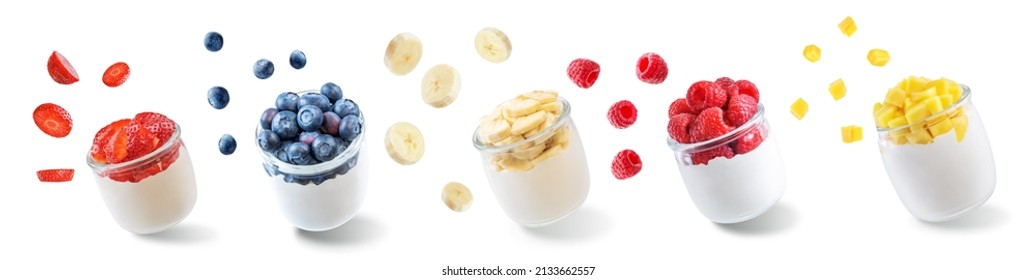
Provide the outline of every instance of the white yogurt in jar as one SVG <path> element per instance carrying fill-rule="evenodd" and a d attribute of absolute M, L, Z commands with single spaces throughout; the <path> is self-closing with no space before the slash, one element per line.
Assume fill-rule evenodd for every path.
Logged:
<path fill-rule="evenodd" d="M 336 228 L 344 224 L 356 215 L 361 207 L 368 188 L 368 179 L 369 159 L 364 142 L 359 150 L 355 165 L 347 173 L 330 178 L 318 185 L 312 182 L 303 185 L 285 182 L 283 173 L 268 177 L 274 190 L 276 199 L 286 219 L 298 228 L 309 231 L 324 231 Z"/>
<path fill-rule="evenodd" d="M 102 177 L 95 174 L 95 178 L 102 198 L 114 219 L 123 228 L 131 232 L 139 234 L 149 234 L 163 231 L 179 223 L 192 211 L 197 197 L 195 176 L 191 159 L 184 145 L 180 145 L 178 158 L 165 170 L 144 179 L 137 183 L 115 181 L 107 177 Z"/>
<path fill-rule="evenodd" d="M 771 134 L 755 149 L 745 154 L 740 154 L 729 159 L 722 157 L 713 159 L 706 165 L 692 165 L 688 155 L 686 161 L 678 159 L 678 168 L 687 190 L 697 208 L 707 218 L 717 223 L 736 223 L 752 219 L 766 212 L 782 198 L 786 185 L 786 176 L 782 157 L 776 142 Z"/>

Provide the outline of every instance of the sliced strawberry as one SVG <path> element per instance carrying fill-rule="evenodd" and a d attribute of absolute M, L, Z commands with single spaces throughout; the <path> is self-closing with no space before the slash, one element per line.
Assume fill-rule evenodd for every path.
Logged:
<path fill-rule="evenodd" d="M 161 113 L 147 112 L 137 114 L 134 118 L 134 122 L 144 125 L 143 127 L 154 135 L 159 139 L 159 143 L 164 143 L 170 139 L 176 128 L 176 123 Z"/>
<path fill-rule="evenodd" d="M 158 162 L 154 163 L 146 166 L 144 166 L 137 170 L 133 174 L 133 180 L 130 182 L 138 182 L 142 181 L 147 178 L 156 175 L 162 171 L 162 165 Z"/>
<path fill-rule="evenodd" d="M 37 176 L 40 182 L 67 182 L 72 180 L 74 176 L 74 169 L 45 169 L 37 171 Z"/>
<path fill-rule="evenodd" d="M 159 145 L 159 139 L 153 134 L 139 124 L 134 123 L 128 126 L 124 129 L 128 137 L 127 152 L 126 161 L 133 160 L 150 153 L 156 149 Z"/>
<path fill-rule="evenodd" d="M 49 74 L 54 81 L 60 84 L 67 85 L 75 83 L 79 81 L 79 78 L 73 66 L 69 63 L 65 57 L 56 51 L 53 51 L 48 60 L 47 67 Z"/>
<path fill-rule="evenodd" d="M 91 150 L 91 155 L 95 162 L 103 164 L 108 163 L 105 155 L 104 148 L 115 133 L 131 123 L 131 119 L 122 119 L 117 121 L 113 122 L 99 130 L 95 136 Z"/>
<path fill-rule="evenodd" d="M 122 173 L 117 173 L 109 174 L 108 178 L 114 181 L 119 182 L 129 182 L 132 180 L 134 176 L 132 172 L 120 172 Z"/>
<path fill-rule="evenodd" d="M 162 156 L 159 162 L 161 166 L 161 172 L 167 169 L 178 159 L 179 153 L 179 149 L 181 144 L 177 143 L 172 147 L 170 151 L 163 155 Z"/>
<path fill-rule="evenodd" d="M 71 116 L 65 109 L 58 105 L 51 103 L 45 103 L 40 105 L 34 110 L 33 115 L 34 121 L 38 128 L 46 134 L 58 138 L 62 138 L 69 135 L 73 124 Z"/>
<path fill-rule="evenodd" d="M 121 85 L 128 79 L 130 74 L 130 70 L 128 64 L 121 62 L 117 62 L 109 67 L 107 69 L 102 77 L 102 82 L 106 85 L 110 87 L 116 87 Z"/>
<path fill-rule="evenodd" d="M 127 159 L 128 135 L 124 128 L 114 132 L 112 136 L 105 145 L 104 148 L 105 159 L 108 164 L 114 164 L 123 162 Z"/>

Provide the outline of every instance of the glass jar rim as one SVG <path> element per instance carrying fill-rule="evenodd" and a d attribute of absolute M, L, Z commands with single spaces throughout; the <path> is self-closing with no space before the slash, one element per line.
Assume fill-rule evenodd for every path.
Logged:
<path fill-rule="evenodd" d="M 950 106 L 940 111 L 925 118 L 921 123 L 926 125 L 937 119 L 941 121 L 944 117 L 943 116 L 950 113 L 963 106 L 970 103 L 970 98 L 971 94 L 970 87 L 964 84 L 958 84 L 962 91 L 961 97 Z M 896 131 L 910 128 L 911 124 L 901 125 L 901 126 L 885 128 L 877 127 L 877 132 L 882 133 Z"/>
<path fill-rule="evenodd" d="M 360 148 L 364 142 L 366 133 L 368 129 L 361 109 L 358 116 L 362 125 L 360 133 L 349 145 L 343 152 L 331 160 L 311 165 L 299 165 L 283 161 L 279 159 L 274 155 L 262 149 L 259 144 L 258 135 L 263 129 L 260 124 L 256 124 L 256 130 L 253 139 L 261 158 L 267 163 L 276 166 L 279 172 L 294 175 L 317 175 L 331 172 L 340 167 L 359 153 Z M 307 91 L 296 92 L 296 94 L 319 93 L 319 90 L 305 90 Z"/>
<path fill-rule="evenodd" d="M 566 125 L 570 120 L 570 112 L 571 114 L 570 104 L 566 99 L 560 96 L 556 96 L 557 100 L 561 102 L 561 113 L 555 123 L 548 127 L 536 133 L 530 137 L 517 142 L 501 146 L 486 146 L 479 138 L 479 129 L 481 128 L 481 124 L 477 126 L 472 136 L 472 142 L 475 148 L 481 151 L 492 153 L 507 151 L 536 140 L 551 135 L 563 125 Z M 506 101 L 496 104 L 498 106 L 508 101 Z"/>
<path fill-rule="evenodd" d="M 765 120 L 764 114 L 765 110 L 763 103 L 757 103 L 758 110 L 746 123 L 733 129 L 722 135 L 705 141 L 693 143 L 678 143 L 671 137 L 667 137 L 667 145 L 674 151 L 681 151 L 696 152 L 709 150 L 721 145 L 725 145 L 741 137 L 750 132 L 750 129 L 760 126 Z"/>
<path fill-rule="evenodd" d="M 175 127 L 173 132 L 167 141 L 154 150 L 147 154 L 131 160 L 115 164 L 99 163 L 94 160 L 90 152 L 88 151 L 86 156 L 87 164 L 95 171 L 117 170 L 130 169 L 135 169 L 144 165 L 150 164 L 159 158 L 159 156 L 169 152 L 174 148 L 179 148 L 180 144 L 181 128 L 179 123 L 174 123 Z"/>

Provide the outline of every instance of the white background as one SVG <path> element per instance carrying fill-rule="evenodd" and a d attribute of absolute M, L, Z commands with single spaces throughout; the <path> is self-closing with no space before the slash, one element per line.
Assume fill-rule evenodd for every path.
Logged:
<path fill-rule="evenodd" d="M 438 276 L 446 265 L 474 267 L 596 266 L 595 279 L 781 278 L 1020 278 L 1031 277 L 1036 223 L 1031 176 L 1031 128 L 1021 117 L 1032 109 L 1033 19 L 1022 1 L 741 1 L 671 1 L 678 4 L 631 0 L 621 5 L 595 1 L 479 1 L 477 5 L 448 4 L 444 1 L 372 1 L 359 5 L 327 2 L 289 1 L 275 3 L 93 2 L 17 1 L 0 8 L 4 56 L 0 78 L 6 90 L 3 113 L 8 183 L 0 187 L 0 278 L 66 278 L 90 275 L 111 278 L 309 277 L 337 279 L 410 279 L 455 278 Z M 867 128 L 862 143 L 841 144 L 839 126 L 855 124 L 871 128 L 870 106 L 901 78 L 911 74 L 950 78 L 969 85 L 988 130 L 997 163 L 998 189 L 985 206 L 956 221 L 939 224 L 920 223 L 906 212 L 888 181 L 877 151 L 875 132 Z M 327 80 L 339 83 L 367 114 L 371 161 L 370 194 L 359 216 L 337 230 L 304 234 L 286 222 L 276 207 L 251 136 L 257 118 L 280 91 L 316 88 Z M 744 224 L 720 227 L 701 216 L 688 197 L 665 139 L 666 107 L 694 81 L 722 76 L 752 80 L 758 85 L 787 165 L 788 187 L 784 198 L 770 213 Z M 491 194 L 470 138 L 479 116 L 498 102 L 527 90 L 556 89 L 574 104 L 573 115 L 585 140 L 592 181 L 591 193 L 582 210 L 552 227 L 530 230 L 511 223 Z M 160 234 L 140 237 L 118 228 L 103 205 L 84 159 L 94 132 L 106 123 L 141 111 L 159 111 L 180 123 L 196 169 L 199 197 L 193 213 L 177 227 Z M 422 128 L 429 148 L 420 163 L 403 167 L 390 160 L 381 144 L 388 125 L 407 120 Z M 459 100 L 442 110 L 423 104 L 418 89 L 424 71 L 442 62 L 461 70 L 463 85 Z M 388 73 L 382 58 L 387 41 L 399 32 L 413 32 L 424 41 L 425 55 L 415 71 L 401 78 Z M 67 107 L 76 121 L 71 135 L 60 140 L 43 135 L 31 122 L 31 110 L 44 101 Z M 515 44 L 511 59 L 501 64 L 487 63 L 474 52 L 474 34 L 486 25 L 502 28 Z M 633 75 L 636 58 L 649 50 L 663 55 L 670 67 L 669 79 L 659 86 L 642 83 Z M 602 64 L 601 77 L 590 90 L 576 88 L 564 75 L 568 62 L 582 56 Z M 472 209 L 463 213 L 450 212 L 438 198 L 443 184 L 454 180 L 467 184 L 476 196 Z M 618 182 L 609 172 L 611 157 L 627 147 L 642 155 L 645 169 L 633 179 Z M 57 85 L 46 75 L 45 60 L 54 49 L 66 55 L 82 78 L 76 85 Z M 604 117 L 608 106 L 621 99 L 631 99 L 640 109 L 638 122 L 626 131 L 612 128 Z M 112 89 L 100 83 L 101 72 L 117 60 L 129 63 L 133 74 L 124 86 Z M 73 167 L 78 173 L 71 183 L 37 183 L 35 169 Z M 232 97 L 228 107 L 216 111 L 205 102 L 208 87 L 227 86 Z M 270 58 L 277 67 L 272 79 L 257 80 L 250 69 L 258 58 Z M 893 57 L 884 69 L 868 65 L 865 55 L 870 48 L 885 48 Z M 226 37 L 222 52 L 205 51 L 202 36 L 213 29 Z M 222 156 L 216 142 L 224 132 L 238 137 L 238 153 Z M 809 114 L 800 122 L 789 113 L 788 106 L 801 96 L 811 104 Z M 827 84 L 843 77 L 849 94 L 837 103 L 827 94 Z M 286 61 L 293 49 L 303 50 L 310 60 L 306 68 L 294 71 Z M 860 28 L 850 39 L 838 32 L 837 24 L 851 14 Z M 801 56 L 807 44 L 819 44 L 824 57 L 813 65 Z"/>

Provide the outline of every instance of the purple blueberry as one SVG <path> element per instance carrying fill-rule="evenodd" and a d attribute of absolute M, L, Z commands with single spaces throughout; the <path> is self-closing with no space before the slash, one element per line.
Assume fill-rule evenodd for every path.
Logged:
<path fill-rule="evenodd" d="M 349 142 L 354 141 L 358 137 L 362 130 L 362 124 L 361 124 L 358 116 L 354 115 L 347 115 L 340 121 L 339 132 L 339 136 L 343 139 Z"/>
<path fill-rule="evenodd" d="M 310 146 L 304 143 L 300 142 L 294 142 L 289 146 L 287 151 L 287 155 L 289 159 L 292 164 L 301 165 L 310 165 L 313 161 Z"/>
<path fill-rule="evenodd" d="M 325 162 L 335 158 L 337 149 L 337 142 L 335 141 L 336 137 L 328 134 L 320 134 L 311 144 L 311 149 L 313 154 L 316 159 L 322 162 Z"/>
<path fill-rule="evenodd" d="M 335 153 L 336 157 L 341 154 L 344 153 L 350 144 L 350 143 L 339 137 L 335 137 L 336 145 L 337 143 L 336 148 L 337 148 Z"/>
<path fill-rule="evenodd" d="M 323 111 L 316 106 L 312 105 L 306 105 L 299 108 L 297 115 L 297 121 L 299 126 L 302 130 L 307 132 L 318 131 L 323 123 L 324 118 L 323 115 Z"/>
<path fill-rule="evenodd" d="M 331 104 L 328 98 L 322 94 L 314 92 L 310 92 L 303 95 L 299 97 L 297 106 L 300 111 L 302 107 L 306 105 L 313 105 L 318 107 L 322 111 L 331 111 Z"/>
<path fill-rule="evenodd" d="M 258 145 L 265 151 L 270 152 L 274 152 L 281 147 L 280 139 L 276 133 L 267 129 L 263 129 L 257 136 Z"/>
<path fill-rule="evenodd" d="M 312 143 L 321 133 L 320 133 L 316 131 L 312 131 L 310 132 L 302 132 L 299 136 L 299 142 L 301 142 L 307 145 L 311 145 Z"/>
<path fill-rule="evenodd" d="M 279 111 L 275 108 L 267 108 L 262 114 L 260 120 L 260 124 L 263 129 L 271 129 L 272 122 L 274 117 L 278 112 Z"/>
<path fill-rule="evenodd" d="M 360 111 L 357 104 L 353 101 L 349 99 L 341 99 L 336 101 L 332 109 L 335 113 L 339 115 L 339 117 L 343 118 L 348 115 L 359 115 Z"/>
<path fill-rule="evenodd" d="M 338 134 L 338 130 L 341 119 L 336 113 L 328 111 L 323 113 L 323 122 L 321 127 L 321 131 L 325 133 L 337 136 Z"/>
<path fill-rule="evenodd" d="M 341 87 L 336 84 L 332 82 L 328 82 L 323 85 L 320 90 L 321 94 L 328 98 L 329 102 L 336 102 L 343 98 L 343 93 Z"/>
<path fill-rule="evenodd" d="M 288 163 L 290 163 L 290 159 L 288 156 L 288 150 L 290 147 L 294 142 L 288 141 L 282 141 L 280 145 L 280 148 L 275 151 L 274 154 L 276 158 L 283 162 Z"/>
<path fill-rule="evenodd" d="M 289 111 L 279 111 L 272 120 L 271 128 L 281 140 L 290 139 L 294 139 L 298 134 L 300 130 L 296 119 L 296 113 Z"/>
<path fill-rule="evenodd" d="M 299 97 L 296 93 L 290 92 L 286 92 L 279 94 L 275 102 L 275 107 L 279 110 L 285 110 L 295 112 L 298 110 L 298 103 Z"/>

